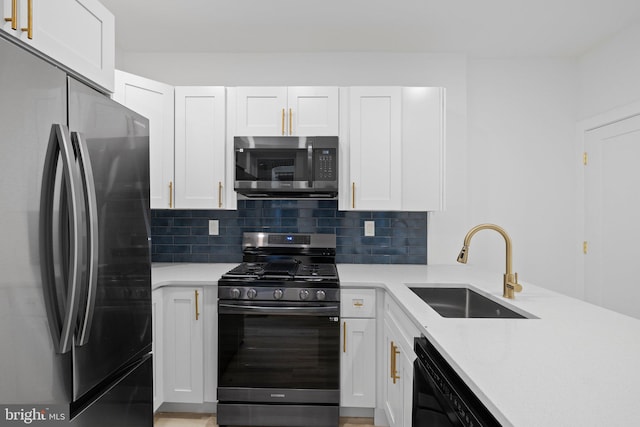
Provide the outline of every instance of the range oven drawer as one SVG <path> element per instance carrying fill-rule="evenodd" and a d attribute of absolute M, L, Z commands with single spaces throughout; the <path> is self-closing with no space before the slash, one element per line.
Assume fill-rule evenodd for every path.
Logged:
<path fill-rule="evenodd" d="M 217 421 L 220 426 L 230 425 L 257 426 L 263 427 L 272 426 L 338 427 L 339 419 L 339 406 L 293 405 L 282 406 L 251 404 L 233 404 L 219 403 L 217 409 Z"/>

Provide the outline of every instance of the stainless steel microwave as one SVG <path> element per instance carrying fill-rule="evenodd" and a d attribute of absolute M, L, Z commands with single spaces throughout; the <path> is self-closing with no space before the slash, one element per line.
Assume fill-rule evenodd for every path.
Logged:
<path fill-rule="evenodd" d="M 261 137 L 238 137 L 234 138 L 235 164 L 235 181 L 234 188 L 239 195 L 248 198 L 336 198 L 338 193 L 338 136 L 299 137 L 287 136 Z"/>

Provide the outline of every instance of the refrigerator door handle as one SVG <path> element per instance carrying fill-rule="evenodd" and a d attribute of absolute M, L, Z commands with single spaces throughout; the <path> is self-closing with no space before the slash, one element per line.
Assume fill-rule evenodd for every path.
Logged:
<path fill-rule="evenodd" d="M 83 227 L 79 172 L 75 166 L 74 152 L 66 126 L 54 123 L 51 130 L 43 170 L 40 205 L 40 262 L 45 303 L 50 331 L 56 352 L 61 354 L 69 352 L 73 345 L 73 338 L 80 301 L 80 289 L 79 284 L 83 271 L 83 252 L 86 245 Z M 62 250 L 68 252 L 68 266 L 64 261 L 57 270 L 53 252 L 61 248 L 54 248 L 55 239 L 65 239 L 62 235 L 64 231 L 68 232 L 68 245 Z M 59 206 L 61 210 L 66 208 L 69 217 L 62 215 L 55 230 L 54 225 L 56 218 L 54 207 L 56 196 L 66 202 L 65 206 Z M 60 168 L 62 172 L 62 179 L 55 180 Z M 64 188 L 56 189 L 57 182 Z M 64 284 L 64 278 L 68 278 L 68 283 Z M 63 165 L 59 168 L 59 159 Z M 67 260 L 65 255 L 62 260 Z"/>
<path fill-rule="evenodd" d="M 76 345 L 81 346 L 86 345 L 89 339 L 95 304 L 98 278 L 99 244 L 99 235 L 97 209 L 97 201 L 95 183 L 87 145 L 83 135 L 78 132 L 71 132 L 71 139 L 76 152 L 81 175 L 81 180 L 84 190 L 84 197 L 88 236 L 88 254 L 87 258 L 88 262 L 87 285 L 86 301 L 84 307 L 84 314 L 80 313 L 81 317 L 80 327 L 77 337 Z"/>

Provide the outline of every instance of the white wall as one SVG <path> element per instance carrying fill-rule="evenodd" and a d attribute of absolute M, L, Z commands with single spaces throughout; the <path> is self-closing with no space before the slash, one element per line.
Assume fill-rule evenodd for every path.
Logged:
<path fill-rule="evenodd" d="M 624 30 L 608 40 L 603 42 L 580 57 L 579 62 L 579 119 L 586 119 L 619 107 L 622 107 L 640 100 L 640 23 Z"/>
<path fill-rule="evenodd" d="M 465 55 L 366 53 L 289 54 L 141 54 L 119 52 L 117 68 L 167 83 L 177 85 L 389 85 L 444 86 L 447 90 L 447 181 L 446 211 L 430 215 L 429 238 L 429 263 L 454 263 L 465 233 L 475 224 L 487 221 L 503 225 L 512 236 L 514 243 L 514 266 L 521 279 L 571 294 L 575 285 L 575 267 L 564 260 L 566 248 L 575 243 L 575 236 L 567 227 L 575 213 L 571 198 L 574 182 L 566 167 L 571 160 L 575 130 L 576 68 L 574 60 L 472 60 L 468 63 Z M 471 250 L 470 263 L 488 267 L 500 272 L 504 272 L 504 242 L 486 230 L 475 237 Z"/>
<path fill-rule="evenodd" d="M 577 85 L 575 81 L 576 61 L 556 59 L 510 59 L 506 60 L 470 60 L 468 64 L 469 202 L 471 209 L 471 226 L 479 223 L 490 222 L 503 226 L 511 236 L 513 243 L 513 266 L 521 281 L 539 284 L 570 295 L 576 295 L 575 253 L 578 246 L 575 226 L 576 182 L 574 165 L 577 154 L 574 148 Z M 504 272 L 504 240 L 494 231 L 482 231 L 473 238 L 469 253 L 469 262 Z"/>

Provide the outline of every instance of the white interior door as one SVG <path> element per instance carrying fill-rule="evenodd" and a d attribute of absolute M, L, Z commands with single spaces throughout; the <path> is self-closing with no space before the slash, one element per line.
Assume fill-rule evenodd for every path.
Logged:
<path fill-rule="evenodd" d="M 640 193 L 637 189 L 637 185 L 640 181 L 640 169 L 635 161 L 640 157 L 640 116 L 635 116 L 594 130 L 588 131 L 585 136 L 585 149 L 588 154 L 588 160 L 585 170 L 585 234 L 588 247 L 585 262 L 585 300 L 640 319 L 640 280 L 637 274 L 637 253 L 636 242 L 640 241 L 640 224 L 637 219 L 638 212 L 640 208 Z"/>

